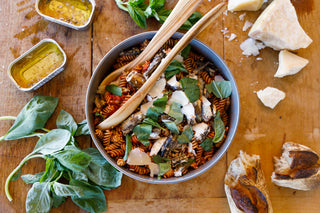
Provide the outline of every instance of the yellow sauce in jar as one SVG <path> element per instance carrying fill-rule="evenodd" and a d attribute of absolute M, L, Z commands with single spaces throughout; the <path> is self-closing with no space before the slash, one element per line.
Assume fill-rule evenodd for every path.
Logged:
<path fill-rule="evenodd" d="M 33 51 L 13 65 L 11 69 L 11 74 L 14 79 L 18 85 L 22 88 L 29 88 L 40 81 L 61 66 L 64 62 L 64 56 L 56 44 L 52 43 L 48 43 L 46 42 L 38 47 Z"/>
<path fill-rule="evenodd" d="M 74 25 L 79 26 L 83 25 L 87 23 L 90 17 L 92 10 L 92 4 L 87 0 L 40 0 L 39 4 L 39 8 L 40 12 L 46 15 L 51 17 Z"/>

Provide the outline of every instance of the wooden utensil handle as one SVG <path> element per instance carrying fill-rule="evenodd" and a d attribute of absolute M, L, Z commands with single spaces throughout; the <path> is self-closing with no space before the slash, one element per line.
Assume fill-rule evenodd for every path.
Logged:
<path fill-rule="evenodd" d="M 120 74 L 127 70 L 131 69 L 138 65 L 143 63 L 153 57 L 156 53 L 165 43 L 183 24 L 191 15 L 196 9 L 203 0 L 179 0 L 179 1 L 174 8 L 164 23 L 145 49 L 136 59 L 124 66 L 114 71 L 105 78 L 100 85 L 98 90 L 101 94 L 104 90 L 105 86 L 116 80 Z"/>
<path fill-rule="evenodd" d="M 140 104 L 149 91 L 159 78 L 160 76 L 175 57 L 177 55 L 181 52 L 192 39 L 214 20 L 224 11 L 226 7 L 226 3 L 222 2 L 215 7 L 211 10 L 192 27 L 180 40 L 169 53 L 163 61 L 160 64 L 150 77 L 136 93 L 121 107 L 114 113 L 97 126 L 101 129 L 106 129 L 113 128 L 127 118 Z"/>

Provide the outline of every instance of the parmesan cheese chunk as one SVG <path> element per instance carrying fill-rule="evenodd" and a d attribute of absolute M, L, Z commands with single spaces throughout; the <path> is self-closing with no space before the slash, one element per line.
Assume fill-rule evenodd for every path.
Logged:
<path fill-rule="evenodd" d="M 279 53 L 279 66 L 277 71 L 275 75 L 273 76 L 276 77 L 281 78 L 288 75 L 293 75 L 297 73 L 308 64 L 309 61 L 288 51 L 284 50 Z"/>
<path fill-rule="evenodd" d="M 174 102 L 180 103 L 183 106 L 189 103 L 189 100 L 186 95 L 182 90 L 178 90 L 173 92 L 170 99 L 168 100 L 168 104 L 170 105 Z"/>
<path fill-rule="evenodd" d="M 250 11 L 255 11 L 259 10 L 262 5 L 264 1 L 265 0 L 229 0 L 228 5 L 228 10 L 233 11 L 245 11 L 243 10 Z"/>
<path fill-rule="evenodd" d="M 284 49 L 295 50 L 301 48 L 305 48 L 309 46 L 312 40 L 304 31 L 300 25 L 297 16 L 295 9 L 290 0 L 274 0 L 263 12 L 258 18 L 254 24 L 249 32 L 249 36 L 252 38 L 263 41 L 265 45 L 270 47 L 276 50 L 280 50 Z"/>
<path fill-rule="evenodd" d="M 285 98 L 285 93 L 280 90 L 276 88 L 270 87 L 268 87 L 263 90 L 258 91 L 257 94 L 258 98 L 261 100 L 264 105 L 271 108 L 272 109 L 282 100 Z"/>
<path fill-rule="evenodd" d="M 162 92 L 165 88 L 166 84 L 166 82 L 165 78 L 160 78 L 160 79 L 156 81 L 156 82 L 149 92 L 148 94 L 153 98 L 159 98 L 163 96 Z"/>

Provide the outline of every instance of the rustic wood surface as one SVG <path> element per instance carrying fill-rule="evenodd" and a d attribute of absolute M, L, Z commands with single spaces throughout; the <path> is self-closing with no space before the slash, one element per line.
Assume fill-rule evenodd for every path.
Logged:
<path fill-rule="evenodd" d="M 273 77 L 278 65 L 278 52 L 268 48 L 262 50 L 260 55 L 262 62 L 253 57 L 246 57 L 241 54 L 240 43 L 249 37 L 241 30 L 246 20 L 253 22 L 261 12 L 246 12 L 243 22 L 238 18 L 242 12 L 224 14 L 202 33 L 197 38 L 215 50 L 226 62 L 235 77 L 239 89 L 241 104 L 241 113 L 239 127 L 234 140 L 226 155 L 213 167 L 205 173 L 191 180 L 181 183 L 169 185 L 154 185 L 136 181 L 128 177 L 124 177 L 121 187 L 105 193 L 108 205 L 108 212 L 230 212 L 223 188 L 223 181 L 227 166 L 241 149 L 251 154 L 257 154 L 261 156 L 263 168 L 275 212 L 320 212 L 320 189 L 306 192 L 277 187 L 269 179 L 273 170 L 272 157 L 281 153 L 281 146 L 284 141 L 293 141 L 309 146 L 320 153 L 320 80 L 319 76 L 320 62 L 318 58 L 320 54 L 320 29 L 317 27 L 320 21 L 320 4 L 315 0 L 291 0 L 296 8 L 301 25 L 314 41 L 307 49 L 297 50 L 298 55 L 307 58 L 310 62 L 305 69 L 296 75 L 278 79 Z M 0 98 L 1 96 L 0 116 L 9 115 L 16 116 L 24 105 L 36 94 L 49 95 L 59 97 L 58 108 L 48 124 L 49 129 L 55 127 L 55 119 L 61 108 L 70 112 L 78 123 L 85 118 L 85 96 L 90 77 L 102 57 L 115 45 L 126 38 L 144 31 L 157 30 L 160 25 L 152 20 L 148 22 L 148 29 L 141 29 L 133 22 L 127 13 L 120 11 L 113 0 L 96 0 L 96 12 L 92 26 L 86 31 L 77 31 L 44 20 L 35 12 L 33 0 L 1 0 L 0 9 L 0 46 Z M 18 90 L 10 80 L 7 74 L 7 69 L 10 62 L 43 38 L 51 38 L 56 40 L 66 52 L 69 62 L 67 68 L 60 74 L 35 92 L 23 92 Z M 11 184 L 10 189 L 14 200 L 10 202 L 5 198 L 4 187 L 5 179 L 17 165 L 34 147 L 36 140 L 31 138 L 12 141 L 4 141 L 0 143 L 0 160 L 1 164 L 0 181 L 0 212 L 25 212 L 25 200 L 29 187 L 20 179 Z M 255 92 L 267 86 L 273 86 L 286 92 L 286 98 L 273 110 L 265 107 L 257 98 Z M 35 173 L 44 170 L 44 160 L 33 159 L 21 169 L 23 174 Z M 65 203 L 50 212 L 84 212 L 68 198 Z M 204 0 L 199 8 L 200 12 L 205 13 L 220 1 L 216 0 Z M 0 121 L 0 135 L 5 134 L 13 122 L 9 121 Z M 81 147 L 92 147 L 90 136 L 80 138 Z M 226 37 L 235 32 L 237 38 L 231 42 Z M 167 0 L 167 7 L 173 7 L 176 1 Z M 223 35 L 221 30 L 225 28 L 230 32 Z"/>

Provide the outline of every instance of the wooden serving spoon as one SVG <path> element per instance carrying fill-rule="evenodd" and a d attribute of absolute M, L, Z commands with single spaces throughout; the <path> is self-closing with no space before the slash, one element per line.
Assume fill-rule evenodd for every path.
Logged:
<path fill-rule="evenodd" d="M 222 2 L 212 9 L 193 26 L 180 40 L 163 60 L 147 81 L 143 85 L 129 100 L 114 113 L 97 126 L 98 128 L 103 130 L 112 128 L 116 126 L 128 117 L 138 107 L 155 83 L 159 78 L 163 72 L 172 61 L 175 57 L 177 55 L 189 44 L 192 39 L 216 19 L 226 8 L 226 3 Z"/>
<path fill-rule="evenodd" d="M 98 89 L 98 93 L 102 93 L 105 92 L 105 87 L 118 78 L 125 70 L 129 70 L 145 62 L 154 56 L 157 52 L 165 43 L 182 25 L 191 15 L 196 9 L 203 0 L 179 0 L 179 1 L 174 8 L 168 17 L 159 30 L 144 50 L 136 59 L 124 66 L 114 71 L 107 76 L 100 84 Z"/>

